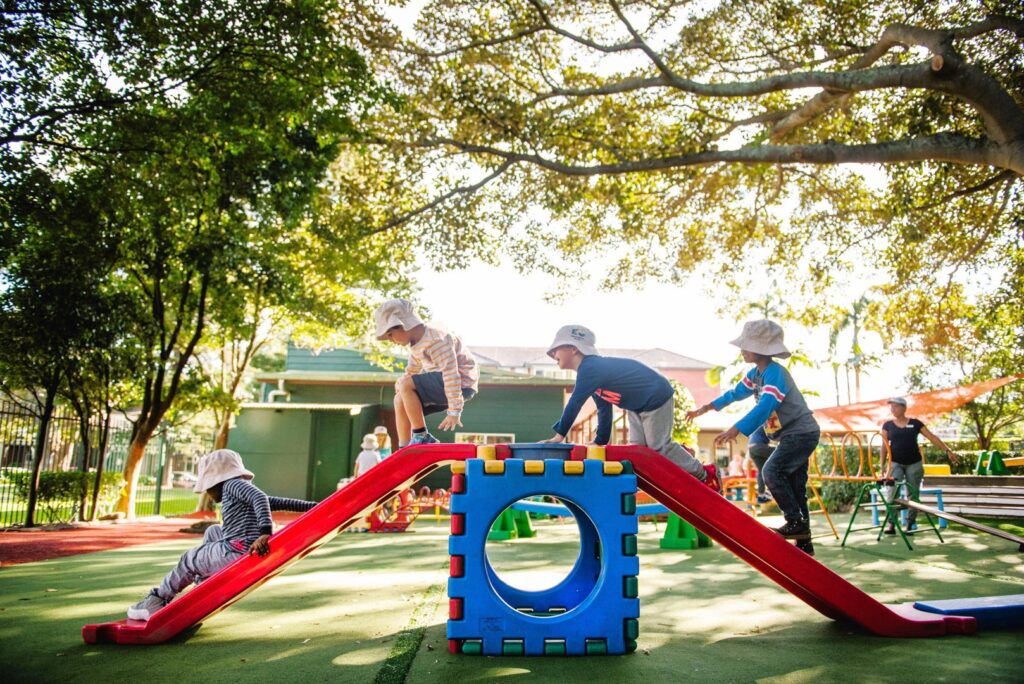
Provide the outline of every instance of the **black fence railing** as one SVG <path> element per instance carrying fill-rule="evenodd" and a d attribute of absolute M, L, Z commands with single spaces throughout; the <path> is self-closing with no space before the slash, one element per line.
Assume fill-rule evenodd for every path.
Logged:
<path fill-rule="evenodd" d="M 43 451 L 35 519 L 37 523 L 68 522 L 89 517 L 96 470 L 100 460 L 100 447 L 103 425 L 98 420 L 89 425 L 90 445 L 87 455 L 77 415 L 70 408 L 58 407 L 51 418 Z M 213 439 L 194 435 L 191 431 L 167 429 L 158 431 L 147 446 L 142 462 L 136 496 L 135 514 L 139 516 L 159 514 L 174 515 L 194 511 L 198 498 L 192 491 L 197 465 L 201 456 L 212 448 Z M 0 528 L 25 524 L 27 517 L 29 480 L 32 472 L 36 437 L 40 419 L 36 413 L 26 407 L 7 401 L 0 401 Z M 124 484 L 123 474 L 131 433 L 131 424 L 120 418 L 110 424 L 97 509 L 97 516 L 110 513 Z"/>

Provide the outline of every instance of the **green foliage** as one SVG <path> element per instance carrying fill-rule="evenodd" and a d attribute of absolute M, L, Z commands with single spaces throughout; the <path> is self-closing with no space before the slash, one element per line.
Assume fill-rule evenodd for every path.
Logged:
<path fill-rule="evenodd" d="M 696 408 L 696 403 L 690 391 L 681 383 L 673 379 L 668 379 L 675 392 L 672 439 L 696 450 L 699 428 L 686 417 L 687 412 Z"/>
<path fill-rule="evenodd" d="M 91 501 L 96 478 L 95 473 L 84 473 L 80 471 L 41 471 L 39 485 L 37 492 L 38 502 L 50 522 L 68 522 L 74 518 L 84 490 L 87 500 Z M 124 480 L 121 473 L 104 472 L 101 477 L 101 483 L 98 504 L 99 510 L 109 510 L 119 495 L 124 485 Z M 13 485 L 16 499 L 20 501 L 28 501 L 32 473 L 25 471 L 9 471 L 5 473 L 5 479 Z"/>

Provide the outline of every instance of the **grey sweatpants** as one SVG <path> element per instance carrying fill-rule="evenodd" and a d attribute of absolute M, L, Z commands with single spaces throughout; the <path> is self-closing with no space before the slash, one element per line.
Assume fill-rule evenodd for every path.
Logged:
<path fill-rule="evenodd" d="M 901 481 L 905 481 L 908 489 L 908 499 L 919 501 L 920 490 L 924 475 L 923 461 L 919 461 L 911 464 L 892 463 L 892 476 L 897 482 Z M 917 510 L 913 508 L 908 508 L 906 525 L 908 528 L 916 523 Z"/>
<path fill-rule="evenodd" d="M 170 601 L 181 591 L 192 583 L 198 583 L 222 569 L 241 556 L 243 552 L 235 550 L 223 540 L 223 527 L 219 524 L 208 527 L 204 534 L 203 543 L 183 554 L 175 567 L 165 577 L 155 592 L 166 601 Z"/>
<path fill-rule="evenodd" d="M 672 439 L 672 430 L 674 414 L 674 397 L 657 408 L 646 412 L 626 411 L 629 430 L 629 443 L 633 445 L 646 446 L 662 454 L 675 464 L 701 481 L 705 480 L 707 474 L 701 463 Z"/>

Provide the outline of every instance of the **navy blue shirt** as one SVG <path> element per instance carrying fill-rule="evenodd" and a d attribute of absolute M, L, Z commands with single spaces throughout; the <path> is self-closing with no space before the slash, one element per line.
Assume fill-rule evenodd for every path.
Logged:
<path fill-rule="evenodd" d="M 748 442 L 749 445 L 768 445 L 770 442 L 765 432 L 764 426 L 762 425 L 749 435 Z"/>
<path fill-rule="evenodd" d="M 595 440 L 596 444 L 607 444 L 610 438 L 613 404 L 625 410 L 640 413 L 658 408 L 674 396 L 674 390 L 666 378 L 646 365 L 632 359 L 587 355 L 577 369 L 576 385 L 560 419 L 553 427 L 554 431 L 563 437 L 567 435 L 587 398 L 593 397 L 598 410 L 598 426 Z"/>

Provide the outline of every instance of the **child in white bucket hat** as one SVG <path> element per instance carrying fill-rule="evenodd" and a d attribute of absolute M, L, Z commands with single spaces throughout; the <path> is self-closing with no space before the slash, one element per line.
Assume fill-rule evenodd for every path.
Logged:
<path fill-rule="evenodd" d="M 316 506 L 314 502 L 268 496 L 252 484 L 253 473 L 245 468 L 238 453 L 228 449 L 220 449 L 209 453 L 200 461 L 198 479 L 193 491 L 198 493 L 204 491 L 222 505 L 221 512 L 222 524 L 214 525 L 206 529 L 202 543 L 182 555 L 176 567 L 167 574 L 160 585 L 127 611 L 128 619 L 146 621 L 190 584 L 199 583 L 243 556 L 246 552 L 263 556 L 270 551 L 270 535 L 273 529 L 270 510 L 307 511 Z"/>
<path fill-rule="evenodd" d="M 820 429 L 788 370 L 775 361 L 773 357 L 788 358 L 791 354 L 784 344 L 782 327 L 770 320 L 757 320 L 745 322 L 741 335 L 730 343 L 740 348 L 744 361 L 755 365 L 734 388 L 712 402 L 687 413 L 690 420 L 713 409 L 719 410 L 734 402 L 754 395 L 757 404 L 744 417 L 714 440 L 716 446 L 731 442 L 740 432 L 747 437 L 763 425 L 767 438 L 779 443 L 762 468 L 764 481 L 786 519 L 786 523 L 775 531 L 787 538 L 796 540 L 799 547 L 813 556 L 806 493 L 808 461 L 818 445 Z"/>
<path fill-rule="evenodd" d="M 461 418 L 465 404 L 477 394 L 479 382 L 479 371 L 475 358 L 457 336 L 425 324 L 408 299 L 392 299 L 379 306 L 375 312 L 376 336 L 378 340 L 388 340 L 397 344 L 410 347 L 410 357 L 404 374 L 396 383 L 394 401 L 399 448 L 413 444 L 429 444 L 439 442 L 426 428 L 425 416 L 442 411 L 446 414 L 437 427 L 442 430 L 452 430 L 462 426 Z"/>
<path fill-rule="evenodd" d="M 353 478 L 360 476 L 381 462 L 381 458 L 378 448 L 378 440 L 374 434 L 365 434 L 361 443 L 361 450 L 356 459 L 353 472 Z"/>
<path fill-rule="evenodd" d="M 628 416 L 630 444 L 650 446 L 687 472 L 713 488 L 721 490 L 714 466 L 704 466 L 671 437 L 674 413 L 674 390 L 666 378 L 656 371 L 634 359 L 601 356 L 597 353 L 595 334 L 582 325 L 567 325 L 558 330 L 546 354 L 556 360 L 560 369 L 577 371 L 576 385 L 560 419 L 553 427 L 557 435 L 545 442 L 563 442 L 587 398 L 593 398 L 598 408 L 598 426 L 594 442 L 600 445 L 607 444 L 610 437 L 613 406 L 619 406 Z"/>

